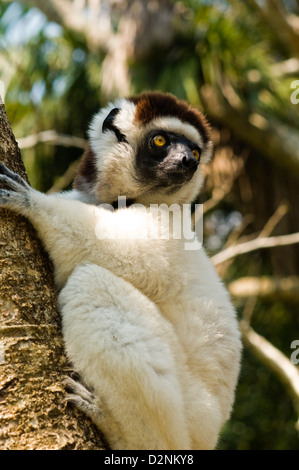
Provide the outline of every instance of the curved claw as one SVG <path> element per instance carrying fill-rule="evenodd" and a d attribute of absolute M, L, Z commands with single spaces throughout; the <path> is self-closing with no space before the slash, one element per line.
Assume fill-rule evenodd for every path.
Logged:
<path fill-rule="evenodd" d="M 0 186 L 4 189 L 12 190 L 13 191 L 17 192 L 21 190 L 22 191 L 23 191 L 25 186 L 18 180 L 9 176 L 3 174 L 1 175 L 0 173 Z"/>
<path fill-rule="evenodd" d="M 19 213 L 26 215 L 24 211 L 30 207 L 30 198 L 29 194 L 32 189 L 30 185 L 19 175 L 13 172 L 7 168 L 4 164 L 0 163 L 0 206 L 4 207 Z"/>
<path fill-rule="evenodd" d="M 15 173 L 10 170 L 2 163 L 0 163 L 0 180 L 4 179 L 5 180 L 11 180 L 20 185 L 24 187 L 28 188 L 30 187 L 26 181 L 19 175 Z"/>

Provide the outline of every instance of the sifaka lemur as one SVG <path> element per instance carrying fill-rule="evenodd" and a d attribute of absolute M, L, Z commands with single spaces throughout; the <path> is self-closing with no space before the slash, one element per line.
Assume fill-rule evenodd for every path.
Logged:
<path fill-rule="evenodd" d="M 89 130 L 89 147 L 84 156 L 72 191 L 56 194 L 46 195 L 32 188 L 19 176 L 0 165 L 0 206 L 17 212 L 27 217 L 35 228 L 54 264 L 66 353 L 70 362 L 82 379 L 82 383 L 69 379 L 68 386 L 71 390 L 68 399 L 91 417 L 104 434 L 112 449 L 212 449 L 216 447 L 221 427 L 230 416 L 239 372 L 241 345 L 236 316 L 228 295 L 203 248 L 187 251 L 184 234 L 174 237 L 169 215 L 180 215 L 184 206 L 195 200 L 202 185 L 201 166 L 209 161 L 212 151 L 209 125 L 201 113 L 168 93 L 150 92 L 138 96 L 117 100 L 98 112 L 93 118 Z M 118 196 L 125 197 L 126 207 L 117 208 Z M 186 221 L 191 225 L 191 214 Z"/>

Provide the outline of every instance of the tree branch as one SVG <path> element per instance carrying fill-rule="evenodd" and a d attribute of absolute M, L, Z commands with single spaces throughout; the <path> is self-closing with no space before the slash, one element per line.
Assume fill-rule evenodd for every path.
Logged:
<path fill-rule="evenodd" d="M 75 147 L 80 148 L 84 150 L 87 148 L 87 141 L 82 138 L 58 133 L 54 130 L 49 130 L 47 131 L 43 131 L 36 134 L 30 135 L 26 137 L 17 139 L 19 147 L 22 149 L 30 148 L 35 146 L 39 143 L 48 143 L 52 145 L 55 145 L 67 147 Z"/>
<path fill-rule="evenodd" d="M 71 184 L 75 177 L 78 172 L 81 161 L 81 156 L 80 158 L 76 160 L 70 164 L 67 170 L 62 176 L 57 179 L 53 185 L 47 192 L 49 194 L 58 192 L 63 190 L 69 186 Z"/>
<path fill-rule="evenodd" d="M 229 247 L 215 255 L 211 258 L 213 263 L 215 266 L 224 262 L 239 255 L 251 252 L 263 248 L 270 248 L 274 247 L 290 245 L 299 243 L 299 232 L 297 232 L 292 234 L 273 237 L 265 237 L 257 238 L 253 240 Z"/>
<path fill-rule="evenodd" d="M 240 326 L 244 342 L 253 353 L 269 368 L 286 387 L 287 390 L 294 402 L 295 409 L 298 417 L 298 420 L 296 424 L 296 428 L 299 432 L 299 369 L 279 350 L 263 337 L 255 332 L 246 322 L 242 321 Z"/>
<path fill-rule="evenodd" d="M 239 297 L 243 298 L 256 297 L 268 299 L 278 299 L 287 300 L 293 302 L 299 302 L 299 276 L 293 276 L 282 278 L 274 278 L 269 276 L 253 277 L 247 277 L 243 277 L 231 282 L 227 287 L 230 293 L 233 297 Z"/>
<path fill-rule="evenodd" d="M 276 210 L 274 213 L 268 220 L 259 234 L 258 238 L 267 237 L 269 237 L 277 225 L 280 221 L 287 213 L 289 209 L 288 203 L 287 202 L 283 202 Z"/>
<path fill-rule="evenodd" d="M 278 63 L 272 66 L 271 69 L 272 74 L 276 77 L 281 77 L 289 75 L 295 75 L 299 73 L 299 59 L 294 58 L 290 58 L 290 59 Z"/>
<path fill-rule="evenodd" d="M 220 151 L 216 151 L 213 160 L 212 165 L 210 168 L 212 174 L 211 178 L 212 182 L 212 197 L 203 203 L 203 213 L 205 214 L 214 208 L 218 204 L 222 201 L 225 196 L 230 192 L 234 183 L 239 176 L 242 171 L 244 167 L 244 161 L 242 158 L 236 157 L 233 163 L 228 159 L 226 149 L 222 148 Z M 216 172 L 217 178 L 213 177 Z M 225 161 L 227 164 L 225 165 Z M 223 166 L 225 166 L 224 170 Z"/>

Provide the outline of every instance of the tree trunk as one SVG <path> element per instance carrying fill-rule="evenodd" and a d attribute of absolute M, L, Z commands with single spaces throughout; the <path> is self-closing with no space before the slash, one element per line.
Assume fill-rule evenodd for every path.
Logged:
<path fill-rule="evenodd" d="M 99 432 L 89 420 L 78 411 L 68 406 L 64 400 L 65 392 L 62 383 L 62 377 L 68 373 L 68 366 L 64 353 L 59 317 L 56 306 L 56 295 L 51 264 L 38 239 L 32 226 L 22 217 L 11 212 L 0 210 L 0 315 L 1 319 L 0 332 L 0 449 L 104 449 Z M 6 116 L 4 105 L 0 101 L 0 160 L 11 169 L 27 179 L 19 150 Z"/>

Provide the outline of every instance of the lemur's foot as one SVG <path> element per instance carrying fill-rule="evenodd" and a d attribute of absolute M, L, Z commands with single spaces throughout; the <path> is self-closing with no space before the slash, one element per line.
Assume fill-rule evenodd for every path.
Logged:
<path fill-rule="evenodd" d="M 22 186 L 27 187 L 29 186 L 21 176 L 13 172 L 7 168 L 4 164 L 0 163 L 0 179 L 4 181 L 6 181 L 10 180 Z"/>
<path fill-rule="evenodd" d="M 65 400 L 75 406 L 79 409 L 86 414 L 96 422 L 97 421 L 96 416 L 103 416 L 103 410 L 100 405 L 98 400 L 88 388 L 80 382 L 73 379 L 69 377 L 65 377 L 63 384 L 67 391 L 72 392 L 67 394 Z"/>
<path fill-rule="evenodd" d="M 29 201 L 28 196 L 31 189 L 30 185 L 19 175 L 13 172 L 7 168 L 4 164 L 0 163 L 0 206 L 9 208 L 10 209 L 17 210 L 25 206 L 29 205 Z"/>

